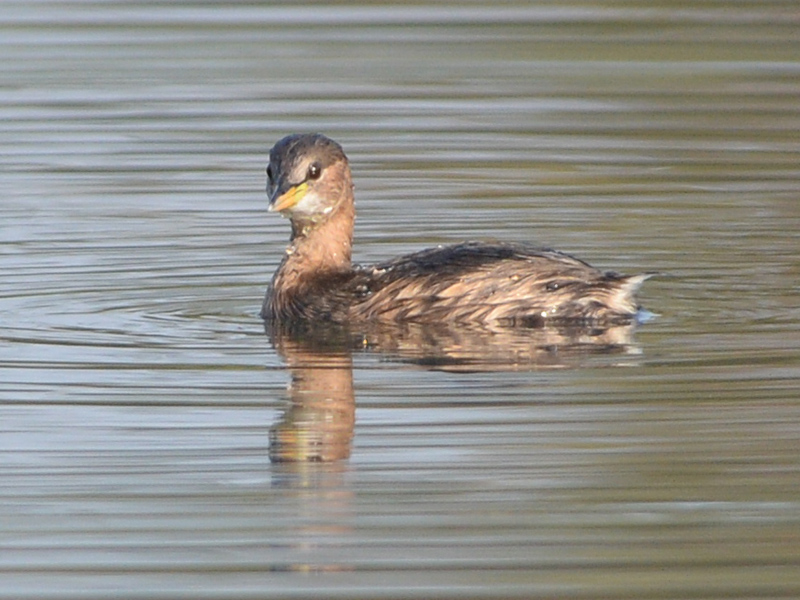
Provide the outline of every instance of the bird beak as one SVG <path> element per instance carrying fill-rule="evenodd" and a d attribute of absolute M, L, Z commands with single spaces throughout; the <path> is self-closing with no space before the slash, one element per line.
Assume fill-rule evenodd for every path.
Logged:
<path fill-rule="evenodd" d="M 304 182 L 299 184 L 291 186 L 287 189 L 280 185 L 270 200 L 269 209 L 270 212 L 281 212 L 292 209 L 297 203 L 301 201 L 308 191 L 308 183 Z"/>

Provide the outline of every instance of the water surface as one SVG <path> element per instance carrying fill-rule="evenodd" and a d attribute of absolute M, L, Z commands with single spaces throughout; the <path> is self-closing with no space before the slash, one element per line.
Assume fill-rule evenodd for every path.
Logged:
<path fill-rule="evenodd" d="M 0 597 L 101 598 L 122 590 L 132 597 L 428 597 L 735 598 L 800 596 L 800 313 L 797 252 L 800 227 L 800 15 L 793 3 L 547 3 L 291 6 L 61 2 L 6 2 L 0 10 L 0 194 Z M 362 263 L 461 239 L 526 240 L 568 251 L 605 269 L 663 274 L 645 285 L 640 299 L 658 318 L 602 351 L 566 352 L 524 336 L 434 338 L 410 335 L 306 344 L 270 342 L 256 313 L 288 237 L 288 223 L 266 212 L 264 170 L 270 145 L 294 131 L 322 131 L 342 142 L 353 164 L 359 212 L 355 256 Z"/>

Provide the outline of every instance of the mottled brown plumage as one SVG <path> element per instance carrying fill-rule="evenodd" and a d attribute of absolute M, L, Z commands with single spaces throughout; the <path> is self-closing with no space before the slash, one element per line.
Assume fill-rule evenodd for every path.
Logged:
<path fill-rule="evenodd" d="M 340 146 L 323 135 L 291 135 L 279 141 L 271 151 L 267 188 L 271 209 L 291 218 L 292 228 L 291 243 L 269 286 L 261 314 L 269 321 L 318 320 L 342 323 L 373 322 L 460 323 L 540 326 L 549 324 L 597 326 L 634 321 L 639 310 L 633 295 L 648 275 L 626 276 L 602 272 L 564 253 L 523 244 L 470 242 L 424 250 L 372 266 L 351 265 L 351 248 L 355 214 L 351 174 L 347 159 Z"/>

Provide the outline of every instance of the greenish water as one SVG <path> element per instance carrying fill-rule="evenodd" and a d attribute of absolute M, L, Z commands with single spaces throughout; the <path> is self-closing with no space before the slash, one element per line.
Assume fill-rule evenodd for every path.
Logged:
<path fill-rule="evenodd" d="M 286 5 L 177 3 L 5 2 L 0 10 L 0 452 L 0 598 L 141 598 L 370 597 L 788 598 L 800 596 L 800 272 L 797 255 L 800 220 L 800 13 L 793 2 L 530 3 Z M 439 243 L 488 238 L 531 241 L 562 249 L 605 269 L 662 272 L 644 285 L 640 299 L 659 317 L 601 351 L 552 352 L 552 341 L 522 334 L 394 332 L 355 344 L 270 342 L 257 315 L 265 287 L 288 239 L 288 223 L 266 212 L 264 171 L 268 149 L 284 134 L 319 130 L 342 142 L 353 164 L 358 206 L 355 258 L 364 263 Z M 317 462 L 279 462 L 302 455 Z"/>

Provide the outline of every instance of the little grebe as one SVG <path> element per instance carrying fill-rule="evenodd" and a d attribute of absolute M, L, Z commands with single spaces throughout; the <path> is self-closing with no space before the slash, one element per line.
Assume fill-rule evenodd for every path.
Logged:
<path fill-rule="evenodd" d="M 633 295 L 649 274 L 626 276 L 598 270 L 567 254 L 524 244 L 468 242 L 424 250 L 372 266 L 353 266 L 350 259 L 355 215 L 352 178 L 348 161 L 340 145 L 321 134 L 293 134 L 282 139 L 270 150 L 267 189 L 270 210 L 291 218 L 291 243 L 268 288 L 262 309 L 262 317 L 271 322 L 330 321 L 344 324 L 369 322 L 466 323 L 535 326 L 554 324 L 566 326 L 599 326 L 636 321 L 639 309 Z"/>

